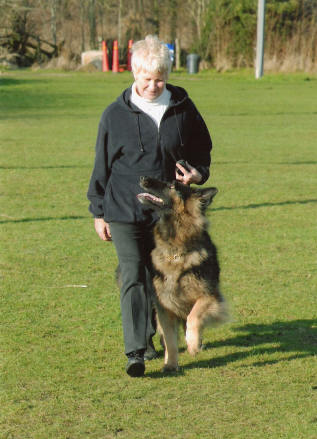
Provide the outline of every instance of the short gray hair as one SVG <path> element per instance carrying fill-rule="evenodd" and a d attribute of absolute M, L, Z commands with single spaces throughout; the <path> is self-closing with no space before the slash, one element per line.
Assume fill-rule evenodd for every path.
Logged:
<path fill-rule="evenodd" d="M 167 48 L 166 44 L 159 40 L 157 36 L 147 35 L 144 40 L 140 40 L 133 44 L 132 49 L 132 57 L 131 61 L 132 69 L 133 73 L 137 73 L 141 70 L 147 71 L 153 73 L 162 73 L 167 75 L 170 73 L 172 64 L 168 47 Z"/>

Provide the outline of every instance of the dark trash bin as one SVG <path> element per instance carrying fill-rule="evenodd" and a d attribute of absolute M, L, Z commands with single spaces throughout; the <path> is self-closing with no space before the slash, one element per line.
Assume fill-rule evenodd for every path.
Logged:
<path fill-rule="evenodd" d="M 187 70 L 189 74 L 193 74 L 198 73 L 199 67 L 199 62 L 200 58 L 198 54 L 191 54 L 187 55 Z"/>

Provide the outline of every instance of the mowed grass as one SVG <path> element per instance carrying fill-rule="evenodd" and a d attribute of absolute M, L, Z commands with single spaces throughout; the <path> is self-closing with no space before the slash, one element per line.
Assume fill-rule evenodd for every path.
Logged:
<path fill-rule="evenodd" d="M 95 137 L 101 112 L 131 81 L 130 75 L 26 72 L 3 73 L 0 78 L 1 208 L 1 364 L 0 439 L 102 439 L 106 438 L 249 439 L 264 438 L 313 439 L 317 437 L 317 315 L 316 261 L 317 153 L 317 77 L 303 75 L 267 76 L 256 82 L 252 73 L 208 74 L 172 74 L 170 82 L 185 87 L 201 112 L 212 134 L 214 145 L 211 178 L 205 185 L 216 185 L 220 191 L 208 212 L 211 234 L 218 247 L 222 271 L 222 290 L 230 305 L 233 321 L 220 328 L 206 330 L 204 340 L 206 349 L 193 359 L 187 354 L 182 332 L 180 336 L 180 372 L 172 375 L 162 374 L 163 354 L 156 338 L 161 358 L 148 364 L 144 379 L 130 379 L 125 372 L 118 291 L 113 274 L 117 262 L 113 244 L 100 241 L 93 229 L 93 222 L 87 209 L 86 191 L 93 163 Z"/>

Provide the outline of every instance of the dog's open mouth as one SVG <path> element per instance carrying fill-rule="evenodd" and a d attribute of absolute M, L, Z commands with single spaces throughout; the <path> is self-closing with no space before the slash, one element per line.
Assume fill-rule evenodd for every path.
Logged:
<path fill-rule="evenodd" d="M 148 203 L 153 204 L 158 206 L 162 206 L 164 203 L 163 199 L 160 198 L 153 195 L 149 193 L 141 193 L 137 195 L 138 200 L 142 203 Z"/>

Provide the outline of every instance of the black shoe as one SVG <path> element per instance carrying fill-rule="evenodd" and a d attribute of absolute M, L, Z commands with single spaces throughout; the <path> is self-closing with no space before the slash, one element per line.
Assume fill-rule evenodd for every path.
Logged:
<path fill-rule="evenodd" d="M 126 372 L 132 377 L 139 377 L 143 376 L 145 371 L 144 358 L 144 350 L 140 350 L 138 351 L 134 351 L 128 354 L 127 353 L 128 361 L 126 368 Z"/>
<path fill-rule="evenodd" d="M 159 357 L 159 355 L 155 349 L 152 339 L 153 338 L 150 338 L 147 348 L 144 353 L 144 360 L 146 361 L 150 361 Z"/>

